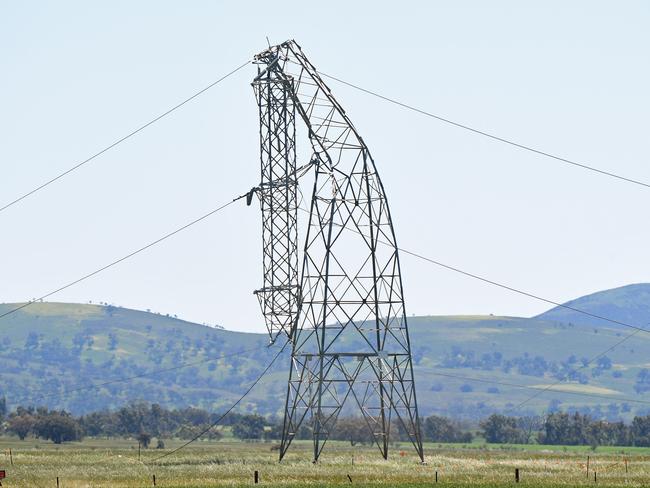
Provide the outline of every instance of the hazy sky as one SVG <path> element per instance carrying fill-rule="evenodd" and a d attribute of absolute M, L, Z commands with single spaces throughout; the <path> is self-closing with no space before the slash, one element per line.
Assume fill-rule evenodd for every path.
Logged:
<path fill-rule="evenodd" d="M 273 44 L 294 37 L 319 69 L 441 115 L 600 168 L 650 182 L 648 119 L 650 108 L 650 3 L 642 1 L 347 2 L 208 2 L 118 1 L 0 2 L 0 205 L 82 160 L 229 71 L 266 46 L 266 35 Z M 387 189 L 400 245 L 452 265 L 560 301 L 605 288 L 650 280 L 650 227 L 645 209 L 650 208 L 650 190 L 590 173 L 494 142 L 409 112 L 332 82 L 331 87 L 369 146 Z M 151 241 L 254 186 L 259 180 L 257 111 L 250 83 L 256 69 L 249 67 L 160 122 L 56 184 L 0 214 L 0 302 L 22 301 L 44 294 Z M 260 209 L 240 203 L 151 250 L 51 299 L 55 301 L 98 301 L 174 314 L 192 321 L 223 324 L 229 329 L 263 331 L 263 324 L 253 290 L 261 285 Z M 405 256 L 402 257 L 408 314 L 536 314 L 549 307 Z"/>

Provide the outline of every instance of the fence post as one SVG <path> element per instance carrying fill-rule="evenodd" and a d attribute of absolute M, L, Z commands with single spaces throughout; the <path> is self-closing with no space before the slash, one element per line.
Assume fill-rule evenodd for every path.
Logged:
<path fill-rule="evenodd" d="M 254 472 L 254 483 L 257 484 L 259 483 L 259 473 L 256 469 Z"/>
<path fill-rule="evenodd" d="M 597 473 L 594 469 L 594 483 L 597 483 Z"/>
<path fill-rule="evenodd" d="M 435 483 L 438 483 L 438 472 L 436 469 L 435 474 Z"/>
<path fill-rule="evenodd" d="M 590 457 L 588 454 L 587 458 L 587 462 L 586 471 L 587 477 L 589 477 L 589 469 Z"/>
<path fill-rule="evenodd" d="M 59 478 L 57 475 L 56 480 L 56 484 L 57 488 L 59 488 Z"/>
<path fill-rule="evenodd" d="M 520 479 L 519 468 L 515 468 L 515 482 L 518 483 L 519 483 Z"/>
<path fill-rule="evenodd" d="M 153 478 L 153 485 L 155 488 L 156 484 L 156 476 L 154 473 Z"/>

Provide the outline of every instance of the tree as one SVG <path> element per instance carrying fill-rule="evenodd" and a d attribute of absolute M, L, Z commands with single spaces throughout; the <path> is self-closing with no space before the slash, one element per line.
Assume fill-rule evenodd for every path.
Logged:
<path fill-rule="evenodd" d="M 464 434 L 458 424 L 447 418 L 434 415 L 426 418 L 424 422 L 423 431 L 425 439 L 434 442 L 471 442 L 472 438 L 472 434 L 468 432 Z"/>
<path fill-rule="evenodd" d="M 220 440 L 224 435 L 210 424 L 197 425 L 185 424 L 179 428 L 175 435 L 182 439 L 193 439 L 198 436 L 212 440 Z"/>
<path fill-rule="evenodd" d="M 650 390 L 650 370 L 646 369 L 642 369 L 638 374 L 636 379 L 636 383 L 634 387 L 635 391 L 639 394 L 642 394 Z"/>
<path fill-rule="evenodd" d="M 340 440 L 349 441 L 352 446 L 356 445 L 358 443 L 371 443 L 374 441 L 374 437 L 365 419 L 358 417 L 352 418 L 342 418 L 337 421 L 333 432 L 331 438 L 335 440 Z"/>
<path fill-rule="evenodd" d="M 7 424 L 7 431 L 18 436 L 20 440 L 24 440 L 30 432 L 31 433 L 35 423 L 35 420 L 33 416 L 29 414 L 24 414 L 20 415 L 13 415 L 9 417 Z"/>
<path fill-rule="evenodd" d="M 7 413 L 6 397 L 5 399 L 4 395 L 1 399 L 0 397 L 0 421 L 2 421 L 6 415 Z"/>
<path fill-rule="evenodd" d="M 261 439 L 264 432 L 265 420 L 261 415 L 244 415 L 233 427 L 232 432 L 235 437 L 248 440 L 255 439 Z"/>
<path fill-rule="evenodd" d="M 550 414 L 546 417 L 543 428 L 543 432 L 540 434 L 539 439 L 540 444 L 565 444 L 570 428 L 570 420 L 568 414 L 560 412 Z"/>
<path fill-rule="evenodd" d="M 202 409 L 192 407 L 188 407 L 180 411 L 184 417 L 185 421 L 195 426 L 203 425 L 211 423 L 210 414 L 206 411 Z"/>
<path fill-rule="evenodd" d="M 30 332 L 26 340 L 24 348 L 29 350 L 33 350 L 38 348 L 39 344 L 39 338 L 38 334 L 34 332 Z"/>
<path fill-rule="evenodd" d="M 118 340 L 116 334 L 113 332 L 109 332 L 108 335 L 108 342 L 109 350 L 113 351 L 117 349 Z"/>
<path fill-rule="evenodd" d="M 601 369 L 607 370 L 612 368 L 612 363 L 611 359 L 606 356 L 602 356 L 604 357 L 600 357 L 597 361 L 597 366 L 600 370 Z"/>
<path fill-rule="evenodd" d="M 542 428 L 544 424 L 544 419 L 540 416 L 525 416 L 517 419 L 517 426 L 522 432 L 525 443 L 530 443 L 533 439 L 533 435 L 539 432 Z"/>
<path fill-rule="evenodd" d="M 85 435 L 92 436 L 98 436 L 106 432 L 108 425 L 107 419 L 108 415 L 104 412 L 96 412 L 80 417 L 79 420 L 81 427 Z"/>
<path fill-rule="evenodd" d="M 129 434 L 135 437 L 143 431 L 151 432 L 154 435 L 158 435 L 157 422 L 151 419 L 156 417 L 156 413 L 152 413 L 153 405 L 150 410 L 149 404 L 142 402 L 133 402 L 119 409 L 116 414 L 122 434 Z"/>
<path fill-rule="evenodd" d="M 281 439 L 282 433 L 282 424 L 274 423 L 270 428 L 266 428 L 263 435 L 264 440 L 268 441 L 273 440 L 277 440 Z"/>
<path fill-rule="evenodd" d="M 634 445 L 637 446 L 647 447 L 650 446 L 650 416 L 642 416 L 644 417 L 635 416 L 633 420 L 631 427 L 631 431 Z"/>
<path fill-rule="evenodd" d="M 80 440 L 82 439 L 82 432 L 78 421 L 65 411 L 59 412 L 49 412 L 38 415 L 34 427 L 34 432 L 38 437 L 51 440 L 56 444 L 61 444 L 62 442 Z"/>
<path fill-rule="evenodd" d="M 142 447 L 146 449 L 148 448 L 152 438 L 151 434 L 143 431 L 138 434 L 137 439 L 139 443 Z"/>
<path fill-rule="evenodd" d="M 517 419 L 514 417 L 509 417 L 497 414 L 493 414 L 485 420 L 480 423 L 483 433 L 483 435 L 487 442 L 494 443 L 525 443 L 526 441 L 524 432 L 517 426 Z"/>
<path fill-rule="evenodd" d="M 564 413 L 558 412 L 547 416 L 543 428 L 542 432 L 539 437 L 539 443 L 545 444 L 584 445 L 589 445 L 593 444 L 593 438 L 590 430 L 591 418 L 577 412 L 571 415 Z"/>

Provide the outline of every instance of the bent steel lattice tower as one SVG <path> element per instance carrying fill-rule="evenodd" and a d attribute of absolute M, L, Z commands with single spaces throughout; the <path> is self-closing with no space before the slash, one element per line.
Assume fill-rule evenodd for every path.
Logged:
<path fill-rule="evenodd" d="M 262 181 L 257 189 L 263 215 L 264 287 L 257 291 L 272 342 L 282 333 L 292 342 L 291 364 L 280 452 L 282 460 L 302 424 L 307 424 L 312 429 L 314 462 L 318 459 L 347 399 L 358 406 L 383 456 L 387 458 L 391 428 L 397 428 L 411 440 L 421 460 L 423 453 L 397 244 L 385 192 L 369 150 L 343 109 L 295 41 L 288 41 L 257 54 L 258 74 L 253 83 L 259 107 Z M 302 270 L 298 276 L 298 178 L 312 170 L 314 181 L 302 254 Z M 313 152 L 309 164 L 296 168 L 296 115 L 305 123 Z"/>

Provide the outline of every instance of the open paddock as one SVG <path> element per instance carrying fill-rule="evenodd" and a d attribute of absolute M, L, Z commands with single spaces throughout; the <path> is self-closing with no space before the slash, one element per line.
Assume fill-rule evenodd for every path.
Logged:
<path fill-rule="evenodd" d="M 166 449 L 142 449 L 139 460 L 137 444 L 130 440 L 88 439 L 82 442 L 59 445 L 33 440 L 0 439 L 0 469 L 7 469 L 7 478 L 2 481 L 4 487 L 55 487 L 57 475 L 61 488 L 109 487 L 113 488 L 152 487 L 155 474 L 157 487 L 185 487 L 250 486 L 254 484 L 254 471 L 259 471 L 260 486 L 375 486 L 408 487 L 434 485 L 437 470 L 439 486 L 476 486 L 487 487 L 515 485 L 515 468 L 520 470 L 520 486 L 553 487 L 594 486 L 594 469 L 598 486 L 648 486 L 650 482 L 650 449 L 634 448 L 599 447 L 594 451 L 587 447 L 537 446 L 500 446 L 480 444 L 456 445 L 426 444 L 426 465 L 420 464 L 411 447 L 405 443 L 395 446 L 388 461 L 381 459 L 378 450 L 369 446 L 354 446 L 341 442 L 329 442 L 318 464 L 311 463 L 311 443 L 303 441 L 296 442 L 283 462 L 278 464 L 278 454 L 271 443 L 250 443 L 230 441 L 198 442 L 175 454 L 154 462 L 155 458 L 180 445 L 181 441 L 165 441 Z M 9 456 L 9 448 L 13 458 L 13 467 Z M 587 455 L 590 464 L 587 476 Z"/>

